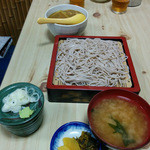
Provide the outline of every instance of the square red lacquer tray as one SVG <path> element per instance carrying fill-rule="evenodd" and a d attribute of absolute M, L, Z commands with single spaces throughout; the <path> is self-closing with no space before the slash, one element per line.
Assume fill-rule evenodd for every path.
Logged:
<path fill-rule="evenodd" d="M 51 61 L 48 78 L 47 83 L 47 87 L 48 97 L 49 101 L 60 102 L 89 102 L 92 97 L 99 92 L 104 90 L 111 89 L 122 89 L 130 91 L 138 94 L 140 91 L 140 87 L 138 81 L 133 64 L 129 50 L 125 37 L 119 37 L 101 36 L 71 36 L 59 35 L 55 37 L 55 39 L 52 56 Z M 127 64 L 129 68 L 129 72 L 131 77 L 132 87 L 112 87 L 94 86 L 77 86 L 71 85 L 73 86 L 63 85 L 54 85 L 53 83 L 53 79 L 55 68 L 56 59 L 59 41 L 61 40 L 65 40 L 68 38 L 76 38 L 81 39 L 92 38 L 90 39 L 99 38 L 105 40 L 112 40 L 121 42 L 123 47 L 124 52 L 128 58 L 126 61 Z"/>

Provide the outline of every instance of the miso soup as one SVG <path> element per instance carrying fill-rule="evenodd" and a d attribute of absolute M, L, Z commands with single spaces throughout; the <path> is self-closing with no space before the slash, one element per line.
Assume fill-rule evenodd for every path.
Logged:
<path fill-rule="evenodd" d="M 148 127 L 148 122 L 146 121 L 146 117 L 144 113 L 138 108 L 134 105 L 126 101 L 125 101 L 118 99 L 104 99 L 103 101 L 96 106 L 95 107 L 92 112 L 91 117 L 91 121 L 94 129 L 99 136 L 105 141 L 115 146 L 120 147 L 124 147 L 131 148 L 140 145 L 145 139 L 147 135 Z"/>
<path fill-rule="evenodd" d="M 48 18 L 66 18 L 71 17 L 77 14 L 83 14 L 80 12 L 75 10 L 71 10 L 70 9 L 66 10 L 61 10 L 54 13 L 49 16 Z"/>

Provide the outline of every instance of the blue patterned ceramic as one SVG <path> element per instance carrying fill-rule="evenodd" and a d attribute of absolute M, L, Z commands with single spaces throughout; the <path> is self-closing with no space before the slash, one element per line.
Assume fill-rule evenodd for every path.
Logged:
<path fill-rule="evenodd" d="M 43 112 L 44 100 L 44 96 L 41 90 L 36 86 L 30 83 L 26 83 L 22 82 L 24 83 L 17 83 L 10 85 L 6 87 L 0 91 L 0 124 L 5 128 L 12 133 L 17 135 L 20 136 L 27 136 L 31 134 L 37 130 L 40 126 L 42 122 L 43 118 Z M 29 88 L 33 88 L 40 96 L 39 100 L 37 102 L 29 103 L 28 106 L 35 112 L 28 118 L 21 118 L 19 117 L 19 113 L 7 112 L 3 112 L 2 109 L 3 105 L 4 105 L 2 101 L 4 97 L 16 90 L 16 89 L 21 88 L 25 88 L 25 87 Z"/>
<path fill-rule="evenodd" d="M 51 140 L 50 146 L 50 150 L 57 150 L 57 148 L 63 145 L 63 139 L 64 137 L 68 137 L 73 138 L 73 137 L 77 138 L 75 137 L 80 137 L 80 136 L 83 130 L 84 131 L 88 132 L 92 135 L 91 136 L 95 138 L 88 124 L 87 124 L 80 122 L 71 122 L 67 123 L 63 125 L 59 128 L 56 131 L 53 136 Z M 99 150 L 103 150 L 101 148 L 101 145 L 99 149 Z"/>

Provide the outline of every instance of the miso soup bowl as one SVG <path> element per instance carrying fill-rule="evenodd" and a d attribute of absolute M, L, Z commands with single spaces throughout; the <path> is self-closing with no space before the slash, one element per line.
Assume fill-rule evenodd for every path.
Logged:
<path fill-rule="evenodd" d="M 136 94 L 133 93 L 125 90 L 117 89 L 109 89 L 111 90 L 106 90 L 99 93 L 93 97 L 89 104 L 87 113 L 88 115 L 89 124 L 91 128 L 91 129 L 97 138 L 101 141 L 105 143 L 110 148 L 115 149 L 119 149 L 127 150 L 136 149 L 136 150 L 143 147 L 150 142 L 150 108 L 149 104 L 141 97 Z M 148 129 L 147 136 L 145 139 L 142 140 L 144 141 L 135 147 L 130 148 L 124 147 L 119 147 L 115 145 L 114 145 L 107 141 L 103 139 L 102 135 L 100 133 L 98 134 L 96 129 L 94 125 L 93 126 L 93 121 L 91 117 L 91 115 L 94 111 L 94 110 L 97 105 L 101 105 L 101 102 L 106 99 L 119 99 L 123 101 L 125 101 L 132 104 L 133 107 L 133 105 L 135 106 L 141 111 L 143 112 L 146 117 Z M 132 119 L 134 118 L 129 118 Z M 108 126 L 109 128 L 109 125 Z"/>
<path fill-rule="evenodd" d="M 36 86 L 30 83 L 20 82 L 22 83 L 18 83 L 12 84 L 4 88 L 0 91 L 0 124 L 8 131 L 16 135 L 21 136 L 27 136 L 33 133 L 37 130 L 38 130 L 42 122 L 43 118 L 43 112 L 44 100 L 44 96 L 41 90 Z M 34 110 L 33 114 L 28 118 L 20 118 L 19 113 L 8 112 L 4 112 L 3 113 L 2 108 L 4 104 L 2 99 L 16 90 L 22 88 L 26 88 L 31 90 L 30 93 L 32 94 L 34 90 L 34 92 L 38 93 L 39 97 L 38 101 L 27 104 L 27 106 L 29 106 L 31 110 Z M 34 96 L 36 96 L 35 94 Z"/>
<path fill-rule="evenodd" d="M 55 24 L 57 23 L 53 24 L 51 23 L 47 24 L 49 30 L 54 36 L 59 35 L 82 35 L 87 25 L 88 16 L 88 12 L 83 8 L 75 5 L 67 4 L 60 4 L 62 5 L 57 5 L 48 9 L 45 14 L 45 18 L 47 18 L 52 14 L 60 10 L 75 10 L 80 12 L 85 15 L 86 19 L 82 22 L 78 24 L 72 25 L 67 25 Z"/>

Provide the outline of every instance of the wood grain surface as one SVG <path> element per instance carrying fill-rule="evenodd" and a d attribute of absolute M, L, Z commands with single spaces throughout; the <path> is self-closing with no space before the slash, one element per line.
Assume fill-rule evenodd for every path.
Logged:
<path fill-rule="evenodd" d="M 88 104 L 70 103 L 53 103 L 48 101 L 46 90 L 46 85 L 54 42 L 54 38 L 49 31 L 46 25 L 41 25 L 37 24 L 37 20 L 39 17 L 43 17 L 47 9 L 58 4 L 69 3 L 68 0 L 63 1 L 61 0 L 33 0 L 27 17 L 21 33 L 12 58 L 5 76 L 1 86 L 1 89 L 8 85 L 18 82 L 29 82 L 36 85 L 41 88 L 44 94 L 45 98 L 44 115 L 44 119 L 42 124 L 38 131 L 28 137 L 19 137 L 12 134 L 5 130 L 3 126 L 0 125 L 0 150 L 49 150 L 50 144 L 51 139 L 55 131 L 62 125 L 68 122 L 73 121 L 81 121 L 87 123 L 87 110 Z M 90 0 L 85 0 L 85 7 L 89 13 L 88 25 L 83 35 L 90 36 L 122 36 L 126 37 L 130 52 L 141 89 L 140 96 L 143 97 L 150 105 L 150 94 L 149 90 L 150 82 L 150 27 L 150 0 L 143 0 L 141 5 L 137 7 L 128 7 L 127 13 L 120 15 L 114 14 L 111 10 L 111 1 L 104 3 L 96 3 Z M 150 149 L 150 145 L 142 149 Z"/>

